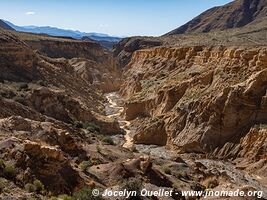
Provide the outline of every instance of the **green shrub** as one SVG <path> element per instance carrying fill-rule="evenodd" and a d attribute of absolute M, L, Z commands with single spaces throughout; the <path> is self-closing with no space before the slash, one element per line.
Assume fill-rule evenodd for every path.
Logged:
<path fill-rule="evenodd" d="M 219 184 L 217 180 L 218 179 L 212 178 L 214 179 L 210 179 L 208 182 L 207 187 L 208 188 L 212 189 L 218 186 Z"/>
<path fill-rule="evenodd" d="M 1 178 L 0 181 L 0 195 L 2 193 L 5 188 L 5 184 L 3 180 Z"/>
<path fill-rule="evenodd" d="M 82 171 L 86 171 L 88 167 L 92 166 L 92 164 L 91 160 L 87 160 L 89 161 L 85 161 L 81 162 L 80 167 L 82 170 Z"/>
<path fill-rule="evenodd" d="M 83 128 L 86 129 L 91 132 L 99 132 L 100 131 L 100 127 L 94 123 L 92 122 L 87 122 L 83 123 Z"/>
<path fill-rule="evenodd" d="M 25 97 L 20 96 L 16 96 L 12 99 L 15 101 L 19 103 L 24 104 L 25 102 Z"/>
<path fill-rule="evenodd" d="M 0 96 L 4 97 L 5 98 L 11 99 L 15 97 L 16 95 L 13 91 L 9 90 L 3 90 L 5 91 L 0 91 Z"/>
<path fill-rule="evenodd" d="M 171 169 L 168 167 L 164 167 L 163 171 L 164 169 L 164 173 L 171 175 Z"/>
<path fill-rule="evenodd" d="M 181 170 L 177 172 L 176 171 L 173 175 L 177 178 L 179 179 L 182 178 L 187 178 L 188 176 L 186 172 L 185 171 L 181 171 Z"/>
<path fill-rule="evenodd" d="M 59 195 L 58 198 L 55 199 L 59 200 L 72 200 L 73 198 L 72 197 L 65 194 L 61 195 Z"/>
<path fill-rule="evenodd" d="M 35 191 L 38 192 L 42 192 L 46 189 L 45 188 L 42 182 L 41 181 L 36 179 L 37 180 L 34 180 L 33 184 L 35 187 Z"/>
<path fill-rule="evenodd" d="M 88 188 L 83 188 L 83 189 L 75 193 L 74 192 L 73 199 L 74 200 L 101 200 L 104 199 L 100 196 L 94 196 L 92 193 L 92 189 Z"/>
<path fill-rule="evenodd" d="M 36 189 L 34 185 L 30 183 L 28 183 L 25 185 L 25 189 L 29 192 L 32 193 L 36 191 Z"/>
<path fill-rule="evenodd" d="M 93 159 L 91 161 L 93 166 L 94 165 L 99 165 L 103 163 L 101 160 L 97 159 Z"/>
<path fill-rule="evenodd" d="M 19 86 L 19 90 L 27 90 L 28 88 L 28 84 L 26 83 L 20 83 Z"/>
<path fill-rule="evenodd" d="M 39 80 L 38 82 L 37 80 L 37 84 L 39 84 L 41 86 L 47 87 L 48 85 L 47 81 L 43 80 Z"/>
<path fill-rule="evenodd" d="M 60 200 L 56 197 L 50 197 L 49 200 Z"/>
<path fill-rule="evenodd" d="M 112 138 L 107 136 L 103 137 L 101 141 L 108 144 L 113 145 L 115 144 Z"/>
<path fill-rule="evenodd" d="M 99 145 L 97 145 L 96 148 L 98 153 L 101 153 L 101 149 Z"/>
<path fill-rule="evenodd" d="M 5 166 L 3 170 L 4 177 L 8 179 L 13 179 L 14 178 L 16 174 L 16 170 L 12 165 L 6 164 L 5 165 Z"/>
<path fill-rule="evenodd" d="M 45 189 L 44 186 L 41 181 L 36 179 L 33 183 L 28 183 L 25 185 L 25 189 L 29 192 L 31 193 L 35 192 L 40 193 L 44 193 Z"/>
<path fill-rule="evenodd" d="M 142 188 L 143 190 L 143 185 L 141 180 L 137 178 L 129 178 L 127 181 L 126 179 L 122 186 L 122 190 L 131 191 L 136 191 L 137 195 L 138 196 L 129 197 L 129 200 L 134 200 L 141 199 L 140 195 Z"/>
<path fill-rule="evenodd" d="M 74 124 L 75 127 L 78 128 L 83 128 L 83 123 L 79 121 L 75 121 Z"/>
<path fill-rule="evenodd" d="M 5 165 L 4 161 L 2 160 L 4 159 L 0 159 L 0 169 L 4 169 Z"/>

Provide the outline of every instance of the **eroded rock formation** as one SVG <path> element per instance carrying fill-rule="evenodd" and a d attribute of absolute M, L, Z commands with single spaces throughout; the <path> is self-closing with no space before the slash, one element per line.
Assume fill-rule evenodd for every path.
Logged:
<path fill-rule="evenodd" d="M 142 123 L 139 122 L 140 130 L 135 137 L 137 143 L 143 140 L 146 145 L 149 137 L 149 144 L 160 142 L 166 133 L 167 135 L 167 144 L 181 152 L 192 152 L 209 153 L 223 151 L 225 155 L 233 150 L 237 145 L 241 143 L 254 125 L 267 123 L 265 101 L 267 85 L 267 53 L 266 48 L 226 47 L 209 47 L 197 46 L 195 47 L 183 47 L 179 48 L 171 47 L 158 47 L 150 49 L 136 51 L 133 56 L 131 61 L 125 69 L 124 76 L 127 80 L 122 88 L 121 92 L 129 100 L 126 104 L 125 112 L 126 118 L 132 120 L 143 115 Z M 148 118 L 161 119 L 164 125 L 159 134 L 156 128 L 151 132 L 146 130 L 152 123 Z M 233 159 L 238 155 L 232 155 Z"/>

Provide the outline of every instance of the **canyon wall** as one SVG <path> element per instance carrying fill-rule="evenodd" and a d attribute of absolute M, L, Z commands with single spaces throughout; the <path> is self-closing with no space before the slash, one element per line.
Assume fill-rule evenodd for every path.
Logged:
<path fill-rule="evenodd" d="M 263 47 L 226 47 L 222 46 L 214 47 L 196 46 L 192 47 L 158 47 L 135 51 L 129 64 L 125 67 L 124 76 L 126 80 L 121 90 L 122 95 L 128 100 L 125 106 L 125 115 L 128 120 L 132 120 L 139 126 L 137 134 L 134 139 L 136 143 L 155 144 L 167 145 L 181 153 L 205 153 L 223 157 L 237 158 L 253 149 L 254 154 L 259 153 L 258 160 L 262 159 L 263 151 L 266 155 L 266 148 L 261 145 L 250 147 L 244 144 L 255 140 L 262 143 L 267 139 L 263 129 L 254 128 L 259 126 L 264 129 L 267 119 L 266 95 L 267 83 L 267 49 Z M 151 131 L 152 126 L 156 131 Z M 254 159 L 251 152 L 250 158 Z"/>
<path fill-rule="evenodd" d="M 119 88 L 119 83 L 110 84 L 111 80 L 119 79 L 119 73 L 113 65 L 110 53 L 100 47 L 88 46 L 86 48 L 76 41 L 67 42 L 61 38 L 49 38 L 52 40 L 49 44 L 40 42 L 37 46 L 42 50 L 32 49 L 27 41 L 21 39 L 18 33 L 4 31 L 0 29 L 0 172 L 1 182 L 3 177 L 7 179 L 9 184 L 14 184 L 13 188 L 8 185 L 7 188 L 11 188 L 11 195 L 19 195 L 15 188 L 21 190 L 38 179 L 49 194 L 70 194 L 88 185 L 92 178 L 82 175 L 78 168 L 78 164 L 90 158 L 90 154 L 83 147 L 92 143 L 91 134 L 95 133 L 106 135 L 116 134 L 121 131 L 118 122 L 105 116 L 105 99 L 102 91 L 111 91 Z M 3 175 L 3 169 L 7 165 L 13 170 L 11 175 Z M 28 193 L 22 192 L 23 197 L 27 198 Z M 47 56 L 43 49 L 49 53 L 51 57 Z M 35 35 L 33 39 L 41 36 Z M 68 53 L 73 53 L 69 58 Z M 74 56 L 82 56 L 77 58 Z"/>
<path fill-rule="evenodd" d="M 54 58 L 58 58 L 62 57 L 70 59 L 75 57 L 84 58 L 97 61 L 103 61 L 109 58 L 110 56 L 109 52 L 103 48 L 102 48 L 100 44 L 95 42 L 84 41 L 71 39 L 62 39 L 62 41 L 58 40 L 49 39 L 44 39 L 40 40 L 26 40 L 26 42 L 32 49 L 37 50 L 41 53 L 49 57 Z"/>
<path fill-rule="evenodd" d="M 16 37 L 6 33 L 4 32 L 0 34 L 0 44 L 1 42 L 0 51 L 0 80 L 10 80 L 21 81 L 38 79 L 39 73 L 38 75 L 37 69 L 35 63 L 37 61 L 36 56 L 29 47 L 28 47 L 21 41 Z"/>

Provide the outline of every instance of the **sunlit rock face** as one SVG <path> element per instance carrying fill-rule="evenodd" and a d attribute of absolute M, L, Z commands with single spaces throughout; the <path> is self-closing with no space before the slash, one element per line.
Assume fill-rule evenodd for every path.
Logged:
<path fill-rule="evenodd" d="M 181 152 L 217 152 L 221 149 L 221 151 L 230 151 L 244 139 L 254 125 L 259 124 L 264 124 L 267 122 L 266 113 L 267 66 L 267 48 L 224 47 L 212 47 L 197 46 L 193 47 L 159 47 L 136 51 L 133 55 L 131 60 L 123 74 L 126 80 L 120 92 L 129 100 L 125 106 L 125 116 L 130 120 L 142 117 L 143 122 L 139 124 L 140 129 L 135 138 L 137 143 L 148 143 L 152 144 L 163 140 L 165 133 L 167 136 L 167 144 Z M 151 127 L 154 122 L 146 119 L 153 118 L 157 121 L 162 121 L 163 125 L 158 133 L 157 128 L 150 132 L 146 127 Z"/>

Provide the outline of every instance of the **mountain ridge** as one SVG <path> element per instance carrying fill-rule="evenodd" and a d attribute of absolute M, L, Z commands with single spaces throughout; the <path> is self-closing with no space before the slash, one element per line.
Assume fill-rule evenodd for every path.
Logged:
<path fill-rule="evenodd" d="M 60 36 L 71 37 L 75 39 L 81 39 L 81 38 L 86 36 L 89 37 L 94 40 L 99 41 L 119 42 L 122 38 L 113 36 L 109 36 L 108 34 L 99 33 L 91 32 L 90 33 L 82 32 L 75 30 L 63 29 L 55 27 L 47 26 L 18 26 L 8 21 L 4 20 L 1 20 L 6 24 L 13 29 L 17 31 L 33 33 L 40 34 L 47 34 L 53 36 Z"/>
<path fill-rule="evenodd" d="M 187 33 L 203 33 L 218 30 L 223 30 L 235 28 L 242 27 L 261 19 L 267 16 L 267 1 L 263 0 L 236 0 L 234 1 L 222 6 L 217 6 L 209 9 L 205 11 L 185 24 L 165 34 L 166 35 L 173 35 Z"/>
<path fill-rule="evenodd" d="M 5 21 L 0 19 L 0 28 L 2 28 L 8 30 L 15 30 L 13 28 L 6 23 L 5 22 Z"/>

